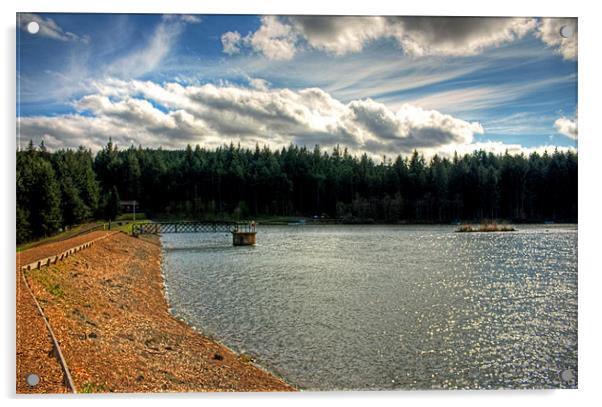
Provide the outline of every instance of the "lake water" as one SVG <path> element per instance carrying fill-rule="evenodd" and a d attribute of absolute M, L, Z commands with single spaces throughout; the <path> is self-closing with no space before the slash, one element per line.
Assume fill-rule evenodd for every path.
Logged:
<path fill-rule="evenodd" d="M 577 226 L 569 225 L 520 226 L 517 233 L 453 233 L 455 227 L 435 226 L 259 226 L 256 247 L 232 247 L 230 234 L 168 234 L 161 237 L 164 250 L 163 268 L 171 311 L 202 332 L 241 352 L 252 354 L 258 363 L 303 389 L 319 390 L 348 389 L 529 388 L 577 387 Z"/>

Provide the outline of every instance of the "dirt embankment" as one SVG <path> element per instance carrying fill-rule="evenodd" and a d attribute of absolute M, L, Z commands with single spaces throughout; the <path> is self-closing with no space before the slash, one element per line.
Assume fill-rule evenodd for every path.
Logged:
<path fill-rule="evenodd" d="M 108 233 L 100 231 L 91 233 L 60 242 L 46 244 L 41 246 L 17 253 L 16 285 L 16 393 L 65 393 L 69 391 L 65 385 L 61 368 L 54 355 L 52 343 L 42 318 L 41 318 L 34 302 L 23 281 L 20 267 L 40 259 L 55 255 L 86 242 L 108 235 Z M 40 383 L 35 387 L 31 387 L 26 384 L 26 376 L 31 373 L 35 373 L 41 378 Z"/>
<path fill-rule="evenodd" d="M 248 362 L 228 349 L 206 338 L 169 314 L 163 291 L 158 240 L 137 239 L 120 233 L 96 242 L 91 248 L 83 250 L 55 265 L 26 273 L 29 283 L 52 326 L 79 392 L 178 392 L 201 391 L 290 391 L 295 389 L 280 379 Z M 50 355 L 52 348 L 43 323 L 32 301 L 27 301 L 28 291 L 18 289 L 17 320 L 17 392 L 66 392 L 60 368 L 55 358 Z M 38 373 L 42 379 L 40 385 L 32 388 L 25 384 L 23 378 L 29 372 Z"/>

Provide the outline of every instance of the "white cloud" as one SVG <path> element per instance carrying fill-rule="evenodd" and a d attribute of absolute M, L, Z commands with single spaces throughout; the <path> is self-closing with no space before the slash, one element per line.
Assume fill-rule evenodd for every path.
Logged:
<path fill-rule="evenodd" d="M 225 33 L 221 36 L 221 40 L 223 48 L 223 52 L 230 55 L 235 54 L 240 52 L 240 48 L 241 36 L 239 32 L 236 31 L 232 32 L 230 31 Z"/>
<path fill-rule="evenodd" d="M 566 60 L 577 60 L 577 18 L 543 18 L 539 20 L 534 18 L 484 17 L 393 17 L 371 16 L 270 16 L 262 17 L 261 28 L 242 39 L 256 51 L 263 53 L 268 59 L 291 59 L 305 43 L 310 48 L 337 55 L 360 52 L 369 44 L 380 39 L 389 39 L 395 41 L 405 54 L 416 57 L 432 55 L 455 56 L 467 56 L 480 54 L 485 50 L 518 40 L 530 33 L 534 34 Z M 560 34 L 561 27 L 567 27 L 572 34 L 567 39 Z"/>
<path fill-rule="evenodd" d="M 133 143 L 147 146 L 180 148 L 189 143 L 213 147 L 232 141 L 251 147 L 258 143 L 278 148 L 293 143 L 311 146 L 317 143 L 327 148 L 341 143 L 356 153 L 367 152 L 372 155 L 407 153 L 414 149 L 435 150 L 473 143 L 473 134 L 484 132 L 480 124 L 472 123 L 432 110 L 426 110 L 406 104 L 397 111 L 392 111 L 382 104 L 369 99 L 355 100 L 345 104 L 318 88 L 309 88 L 296 91 L 288 89 L 270 89 L 260 86 L 255 89 L 216 85 L 184 86 L 176 83 L 158 84 L 152 82 L 113 80 L 95 84 L 97 91 L 74 102 L 78 114 L 49 117 L 19 117 L 21 140 L 39 140 L 46 138 L 48 148 L 75 147 L 82 144 L 98 150 L 110 136 L 123 145 Z"/>
<path fill-rule="evenodd" d="M 557 146 L 546 146 L 526 148 L 519 144 L 507 144 L 500 142 L 475 142 L 474 134 L 483 134 L 484 130 L 480 123 L 467 121 L 436 111 L 405 104 L 395 111 L 371 99 L 364 99 L 343 103 L 319 88 L 308 88 L 296 91 L 288 89 L 270 89 L 266 87 L 244 88 L 228 85 L 183 86 L 177 83 L 158 84 L 154 82 L 111 80 L 94 84 L 98 91 L 75 101 L 74 106 L 78 113 L 51 117 L 39 116 L 19 118 L 20 139 L 24 142 L 31 139 L 38 144 L 42 139 L 50 149 L 84 146 L 97 150 L 106 144 L 110 136 L 120 146 L 141 145 L 150 147 L 181 148 L 188 144 L 199 144 L 211 148 L 232 142 L 251 148 L 258 144 L 280 149 L 292 143 L 309 146 L 317 144 L 328 149 L 340 144 L 355 154 L 367 153 L 377 159 L 385 155 L 408 154 L 416 148 L 428 157 L 435 155 L 452 156 L 455 151 L 462 154 L 480 149 L 497 153 L 511 153 L 552 152 Z M 574 149 L 566 146 L 559 150 Z"/>
<path fill-rule="evenodd" d="M 248 77 L 248 81 L 250 86 L 255 89 L 264 91 L 268 89 L 270 85 L 268 81 L 260 78 L 254 78 Z"/>
<path fill-rule="evenodd" d="M 391 28 L 386 17 L 356 17 L 342 16 L 338 17 L 326 16 L 299 16 L 297 17 L 289 17 L 288 21 L 291 25 L 307 42 L 311 47 L 338 55 L 342 55 L 351 52 L 356 52 L 361 51 L 365 44 L 379 38 L 393 35 L 395 30 L 391 30 Z"/>
<path fill-rule="evenodd" d="M 368 136 L 363 139 L 365 147 L 375 153 L 382 153 L 399 150 L 406 152 L 416 149 L 429 148 L 439 148 L 447 145 L 468 144 L 472 142 L 474 133 L 483 133 L 483 127 L 477 122 L 470 123 L 433 110 L 427 110 L 407 104 L 402 105 L 400 109 L 395 113 L 382 104 L 368 99 L 349 103 L 348 106 L 353 113 L 354 122 L 359 128 L 368 132 Z"/>
<path fill-rule="evenodd" d="M 420 106 L 424 108 L 442 110 L 456 114 L 467 112 L 481 111 L 503 106 L 531 94 L 547 89 L 554 85 L 576 83 L 576 76 L 573 74 L 568 75 L 545 77 L 527 82 L 518 80 L 502 84 L 482 86 L 470 86 L 458 89 L 446 90 L 423 95 L 411 99 L 407 102 Z M 395 106 L 395 102 L 390 105 Z"/>
<path fill-rule="evenodd" d="M 202 20 L 199 16 L 193 15 L 182 14 L 180 15 L 175 15 L 177 19 L 178 17 L 182 22 L 190 24 L 197 24 L 201 22 Z"/>
<path fill-rule="evenodd" d="M 434 55 L 468 56 L 478 54 L 489 48 L 496 47 L 520 39 L 536 27 L 536 20 L 532 18 L 468 17 L 402 17 L 400 18 L 390 18 L 389 23 L 392 27 L 393 35 L 407 54 L 415 56 Z"/>
<path fill-rule="evenodd" d="M 370 42 L 382 38 L 393 38 L 406 53 L 413 56 L 436 55 L 451 55 L 462 56 L 478 54 L 487 48 L 498 46 L 522 37 L 535 28 L 536 20 L 528 18 L 481 18 L 459 17 L 321 17 L 308 16 L 304 17 L 293 17 L 289 19 L 294 27 L 301 32 L 312 47 L 340 55 L 350 52 L 357 52 Z"/>
<path fill-rule="evenodd" d="M 36 14 L 30 13 L 18 13 L 20 29 L 27 30 L 27 25 L 31 22 L 35 22 L 39 24 L 39 30 L 36 35 L 42 36 L 65 42 L 81 42 L 86 44 L 90 42 L 90 37 L 86 35 L 80 36 L 70 32 L 66 31 L 61 27 L 51 18 L 44 18 Z"/>
<path fill-rule="evenodd" d="M 111 63 L 105 70 L 107 74 L 124 78 L 141 76 L 145 73 L 153 71 L 169 53 L 172 49 L 183 30 L 186 24 L 195 24 L 201 21 L 199 17 L 186 15 L 175 15 L 169 14 L 163 16 L 161 22 L 157 25 L 153 34 L 146 46 L 139 49 L 135 50 Z"/>
<path fill-rule="evenodd" d="M 309 47 L 337 55 L 358 52 L 371 42 L 381 39 L 393 39 L 405 53 L 412 56 L 441 55 L 464 56 L 477 54 L 488 48 L 496 47 L 523 37 L 536 28 L 537 22 L 534 18 L 510 18 L 432 17 L 324 16 L 303 16 L 283 17 L 270 16 L 262 18 L 262 23 L 259 29 L 245 38 L 255 51 L 261 52 L 269 59 L 291 59 L 302 45 L 299 40 L 303 39 Z"/>
<path fill-rule="evenodd" d="M 554 123 L 554 125 L 558 132 L 576 141 L 578 137 L 578 125 L 577 118 L 573 119 L 562 117 L 557 119 Z"/>
<path fill-rule="evenodd" d="M 239 53 L 244 46 L 264 55 L 271 60 L 288 60 L 292 59 L 297 51 L 296 40 L 297 42 L 297 36 L 293 28 L 288 24 L 283 23 L 278 17 L 272 16 L 265 16 L 261 18 L 261 25 L 258 30 L 243 37 L 236 31 L 228 31 L 221 36 L 221 40 L 223 48 L 223 52 L 230 55 Z"/>
<path fill-rule="evenodd" d="M 576 60 L 578 52 L 577 51 L 578 35 L 577 18 L 544 18 L 539 22 L 538 27 L 537 36 L 557 53 L 567 60 Z M 565 27 L 566 33 L 571 35 L 567 38 L 561 35 L 561 30 Z"/>
<path fill-rule="evenodd" d="M 468 144 L 453 146 L 447 146 L 438 151 L 426 151 L 425 156 L 429 157 L 436 153 L 442 156 L 452 156 L 456 152 L 460 155 L 469 154 L 475 151 L 483 151 L 490 152 L 497 155 L 506 153 L 513 155 L 523 154 L 527 156 L 534 153 L 541 155 L 545 153 L 551 154 L 556 150 L 563 152 L 571 151 L 576 152 L 576 148 L 569 146 L 543 145 L 532 147 L 525 147 L 519 144 L 509 144 L 496 141 L 487 141 L 485 142 L 479 142 Z"/>
<path fill-rule="evenodd" d="M 245 38 L 245 42 L 249 44 L 255 51 L 263 53 L 267 58 L 277 60 L 288 60 L 292 59 L 296 52 L 296 34 L 291 26 L 281 22 L 276 16 L 265 16 L 261 18 L 261 27 L 254 33 L 250 34 Z"/>

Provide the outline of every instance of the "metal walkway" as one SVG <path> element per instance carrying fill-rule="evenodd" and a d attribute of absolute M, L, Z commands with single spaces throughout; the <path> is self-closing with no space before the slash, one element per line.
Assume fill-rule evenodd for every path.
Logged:
<path fill-rule="evenodd" d="M 212 221 L 194 221 L 190 222 L 159 222 L 134 224 L 132 227 L 132 235 L 149 234 L 180 233 L 222 233 L 255 232 L 256 228 L 254 223 L 244 222 Z"/>

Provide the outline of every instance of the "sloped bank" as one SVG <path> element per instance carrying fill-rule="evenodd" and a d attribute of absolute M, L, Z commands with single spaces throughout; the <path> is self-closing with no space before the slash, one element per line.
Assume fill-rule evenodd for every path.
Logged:
<path fill-rule="evenodd" d="M 59 341 L 79 392 L 184 392 L 207 391 L 291 391 L 295 389 L 280 379 L 249 362 L 224 346 L 201 335 L 169 313 L 165 297 L 160 261 L 160 247 L 157 239 L 146 240 L 133 238 L 124 234 L 117 234 L 100 242 L 59 264 L 40 270 L 33 270 L 28 273 L 28 279 L 36 297 L 42 305 Z"/>

